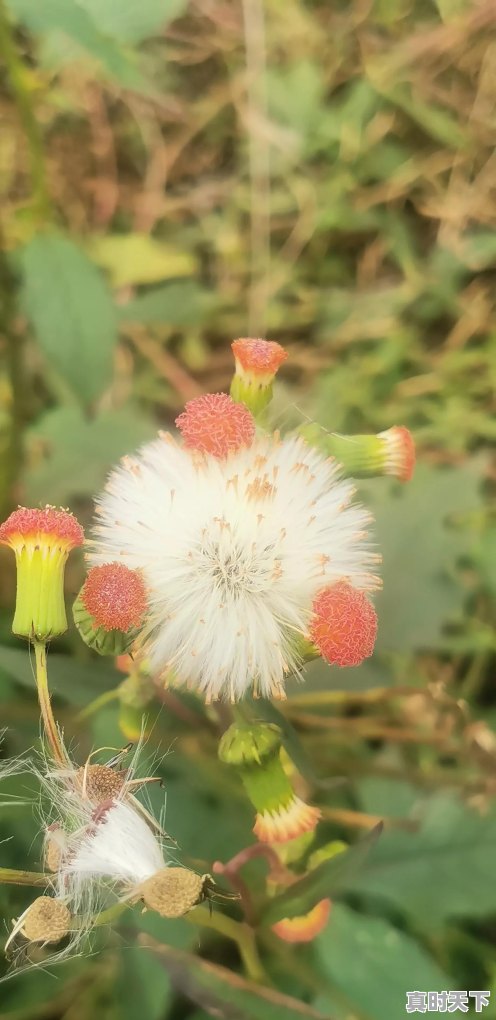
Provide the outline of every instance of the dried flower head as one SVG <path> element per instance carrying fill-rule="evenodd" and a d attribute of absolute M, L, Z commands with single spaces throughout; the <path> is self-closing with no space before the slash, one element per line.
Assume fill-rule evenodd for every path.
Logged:
<path fill-rule="evenodd" d="M 210 876 L 206 875 L 201 876 L 190 870 L 182 867 L 168 867 L 162 869 L 142 883 L 136 893 L 136 897 L 143 900 L 147 908 L 153 910 L 166 918 L 178 918 L 183 916 L 200 903 L 208 896 Z"/>
<path fill-rule="evenodd" d="M 147 587 L 149 608 L 140 637 L 141 654 L 149 659 L 151 671 L 164 676 L 173 669 L 178 683 L 189 683 L 211 698 L 222 696 L 237 700 L 252 686 L 264 696 L 282 695 L 285 673 L 299 670 L 298 637 L 307 633 L 316 592 L 346 577 L 355 588 L 371 591 L 380 585 L 373 571 L 378 558 L 368 545 L 366 531 L 371 516 L 353 501 L 353 484 L 339 478 L 339 468 L 297 437 L 281 440 L 277 436 L 261 438 L 222 459 L 190 452 L 165 436 L 143 447 L 133 460 L 128 459 L 112 473 L 98 504 L 99 521 L 88 558 L 94 566 L 116 559 L 133 569 L 141 570 Z"/>
<path fill-rule="evenodd" d="M 226 458 L 231 453 L 251 444 L 255 433 L 255 423 L 250 411 L 243 405 L 235 402 L 225 393 L 205 394 L 188 402 L 183 413 L 176 420 L 176 425 L 182 434 L 185 448 L 209 454 L 220 459 Z"/>
<path fill-rule="evenodd" d="M 377 618 L 374 608 L 364 592 L 357 590 L 344 580 L 320 591 L 313 602 L 314 616 L 311 623 L 310 634 L 312 640 L 322 655 L 328 662 L 341 666 L 357 666 L 373 653 L 377 629 Z"/>
<path fill-rule="evenodd" d="M 12 630 L 18 635 L 43 640 L 63 633 L 67 628 L 63 591 L 65 565 L 70 551 L 83 543 L 84 533 L 76 518 L 67 511 L 48 506 L 42 509 L 17 508 L 0 527 L 0 543 L 7 545 L 14 550 L 16 556 L 17 574 L 16 607 Z"/>
<path fill-rule="evenodd" d="M 60 900 L 47 896 L 40 896 L 28 907 L 23 917 L 21 932 L 28 941 L 56 944 L 68 934 L 71 922 L 71 915 L 65 903 Z"/>

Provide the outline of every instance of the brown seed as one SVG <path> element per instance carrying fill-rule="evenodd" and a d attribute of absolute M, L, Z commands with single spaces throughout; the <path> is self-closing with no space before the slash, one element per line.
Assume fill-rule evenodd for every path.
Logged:
<path fill-rule="evenodd" d="M 27 912 L 22 927 L 22 932 L 29 942 L 57 943 L 68 933 L 71 920 L 71 916 L 67 907 L 62 901 L 46 896 L 40 896 L 32 903 Z"/>
<path fill-rule="evenodd" d="M 204 899 L 205 876 L 200 876 L 188 869 L 177 867 L 169 867 L 158 872 L 140 885 L 140 895 L 148 908 L 157 912 L 164 918 L 180 918 Z"/>
<path fill-rule="evenodd" d="M 86 798 L 91 801 L 98 804 L 116 798 L 121 794 L 127 773 L 123 771 L 116 771 L 108 766 L 96 764 L 83 766 L 76 770 L 76 780 Z"/>
<path fill-rule="evenodd" d="M 45 867 L 48 871 L 57 872 L 62 859 L 62 848 L 54 838 L 47 834 L 47 838 L 45 844 L 44 856 L 45 862 Z"/>

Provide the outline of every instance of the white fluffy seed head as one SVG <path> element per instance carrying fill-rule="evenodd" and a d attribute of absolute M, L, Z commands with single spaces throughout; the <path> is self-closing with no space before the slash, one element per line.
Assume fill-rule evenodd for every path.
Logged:
<path fill-rule="evenodd" d="M 183 449 L 166 435 L 144 446 L 132 460 L 127 457 L 111 476 L 96 508 L 99 518 L 88 558 L 92 565 L 118 560 L 143 572 L 148 589 L 150 610 L 142 636 L 143 650 L 157 675 L 172 670 L 178 679 L 201 690 L 208 697 L 226 696 L 237 701 L 252 684 L 264 697 L 281 692 L 285 673 L 299 668 L 296 638 L 307 631 L 313 598 L 318 590 L 342 579 L 363 590 L 373 590 L 380 583 L 372 571 L 377 559 L 365 538 L 370 516 L 361 506 L 353 505 L 354 485 L 339 477 L 339 465 L 325 458 L 298 437 L 281 440 L 276 437 L 257 438 L 252 445 L 220 460 Z"/>
<path fill-rule="evenodd" d="M 117 800 L 102 806 L 95 812 L 93 821 L 86 830 L 73 838 L 58 873 L 59 888 L 75 903 L 83 901 L 89 888 L 103 879 L 109 885 L 132 888 L 143 882 L 165 866 L 162 847 L 158 839 L 141 815 L 126 801 Z"/>

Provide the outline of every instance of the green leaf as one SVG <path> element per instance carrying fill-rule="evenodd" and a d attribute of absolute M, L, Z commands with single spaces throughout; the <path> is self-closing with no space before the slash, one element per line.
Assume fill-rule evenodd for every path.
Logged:
<path fill-rule="evenodd" d="M 88 405 L 101 394 L 112 378 L 114 349 L 117 338 L 116 318 L 111 295 L 101 275 L 84 253 L 71 240 L 48 234 L 35 237 L 23 250 L 20 259 L 23 281 L 21 299 L 22 306 L 32 325 L 40 347 L 47 360 L 66 381 L 83 404 Z"/>
<path fill-rule="evenodd" d="M 196 282 L 189 280 L 168 283 L 161 287 L 154 288 L 117 308 L 118 319 L 122 322 L 131 322 L 147 324 L 162 324 L 172 326 L 185 326 L 194 325 L 201 322 L 206 312 L 212 304 L 214 300 L 211 295 L 201 289 Z"/>
<path fill-rule="evenodd" d="M 475 232 L 467 232 L 463 237 L 459 245 L 457 245 L 456 253 L 463 264 L 474 272 L 486 269 L 495 265 L 496 259 L 496 238 L 494 232 L 482 229 Z"/>
<path fill-rule="evenodd" d="M 75 0 L 44 0 L 40 3 L 29 0 L 7 0 L 8 6 L 14 16 L 30 31 L 37 34 L 55 33 L 58 37 L 63 33 L 87 54 L 99 62 L 106 73 L 124 87 L 148 94 L 153 90 L 129 57 L 123 52 L 115 41 L 101 32 L 99 19 L 95 22 L 86 10 Z"/>
<path fill-rule="evenodd" d="M 314 129 L 322 116 L 322 102 L 324 94 L 324 77 L 316 64 L 309 61 L 303 61 L 295 64 L 284 70 L 272 68 L 268 73 L 268 93 L 271 112 L 275 119 L 305 135 Z"/>
<path fill-rule="evenodd" d="M 93 239 L 87 248 L 94 260 L 110 273 L 114 286 L 119 287 L 130 285 L 153 283 L 172 278 L 192 275 L 196 270 L 196 260 L 192 255 L 173 246 L 155 239 L 146 234 L 128 233 L 128 234 L 104 236 Z"/>
<path fill-rule="evenodd" d="M 467 594 L 456 574 L 457 562 L 469 552 L 473 540 L 470 530 L 450 523 L 450 519 L 478 509 L 481 504 L 481 486 L 484 474 L 484 460 L 474 458 L 458 468 L 435 469 L 419 464 L 413 480 L 408 485 L 392 487 L 381 481 L 360 485 L 366 503 L 371 506 L 376 518 L 374 534 L 383 557 L 382 575 L 383 587 L 376 600 L 379 622 L 376 651 L 389 650 L 407 651 L 419 648 L 436 648 L 442 641 L 443 627 L 446 622 L 461 617 Z"/>
<path fill-rule="evenodd" d="M 130 43 L 138 43 L 163 28 L 185 11 L 189 0 L 128 0 L 78 0 L 80 6 L 89 13 L 101 31 L 116 39 Z"/>
<path fill-rule="evenodd" d="M 142 1020 L 162 1020 L 171 997 L 171 988 L 168 976 L 155 958 L 141 946 L 129 946 L 120 954 L 120 965 L 118 977 L 114 987 L 114 996 L 119 1008 L 119 1017 L 123 1020 L 134 1020 L 138 1017 Z"/>
<path fill-rule="evenodd" d="M 480 572 L 483 584 L 490 591 L 493 596 L 496 596 L 496 527 L 492 526 L 487 529 L 482 536 L 474 554 L 474 558 Z"/>
<path fill-rule="evenodd" d="M 113 667 L 111 663 L 101 659 L 82 662 L 66 654 L 48 654 L 48 666 L 51 689 L 67 702 L 79 707 L 85 707 L 92 698 L 116 686 L 122 677 Z M 33 667 L 27 647 L 18 649 L 0 645 L 0 670 L 23 686 L 35 690 L 35 681 Z"/>
<path fill-rule="evenodd" d="M 469 10 L 470 0 L 435 0 L 438 9 L 443 22 L 448 23 L 454 21 Z"/>
<path fill-rule="evenodd" d="M 388 1018 L 398 1018 L 405 1013 L 407 990 L 448 990 L 455 987 L 453 981 L 415 940 L 383 919 L 361 915 L 342 904 L 333 904 L 329 925 L 315 942 L 315 951 L 320 964 L 320 970 L 346 999 L 351 1009 L 358 1009 L 363 1020 L 384 1020 Z"/>
<path fill-rule="evenodd" d="M 313 908 L 320 899 L 335 895 L 337 891 L 342 889 L 353 874 L 363 866 L 370 851 L 382 831 L 382 823 L 373 828 L 366 837 L 347 850 L 324 861 L 317 867 L 270 901 L 262 917 L 262 924 L 271 925 L 284 918 L 303 915 Z"/>
<path fill-rule="evenodd" d="M 28 503 L 51 503 L 66 505 L 73 503 L 76 498 L 94 494 L 102 485 L 109 470 L 121 456 L 134 450 L 154 435 L 154 428 L 147 420 L 131 408 L 105 412 L 93 420 L 86 420 L 77 407 L 63 407 L 47 413 L 30 433 L 33 450 L 41 448 L 44 456 L 36 462 L 33 455 L 32 462 L 25 479 L 25 493 Z"/>
<path fill-rule="evenodd" d="M 196 1004 L 205 1008 L 210 1013 L 225 1020 L 297 1020 L 332 1020 L 301 1002 L 279 992 L 245 980 L 226 968 L 204 961 L 193 955 L 142 937 L 141 943 L 149 946 L 158 957 L 167 970 L 174 986 Z"/>
<path fill-rule="evenodd" d="M 450 918 L 470 916 L 485 917 L 496 911 L 496 885 L 494 881 L 494 863 L 496 852 L 496 809 L 482 816 L 454 797 L 439 793 L 427 803 L 420 828 L 414 833 L 390 828 L 372 850 L 361 871 L 346 879 L 344 885 L 347 890 L 379 896 L 405 911 L 425 927 L 437 928 Z"/>

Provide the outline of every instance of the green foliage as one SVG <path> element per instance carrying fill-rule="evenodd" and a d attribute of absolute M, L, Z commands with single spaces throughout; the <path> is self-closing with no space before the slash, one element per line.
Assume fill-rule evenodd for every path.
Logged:
<path fill-rule="evenodd" d="M 332 923 L 317 940 L 316 951 L 323 971 L 343 1006 L 343 1016 L 348 1015 L 348 1010 L 358 1010 L 360 1020 L 377 1020 L 403 1016 L 406 1004 L 406 990 L 420 989 L 429 990 L 447 990 L 459 986 L 433 960 L 429 953 L 409 936 L 384 919 L 359 914 L 342 904 L 335 904 L 332 911 Z M 328 999 L 334 1007 L 333 995 Z"/>
<path fill-rule="evenodd" d="M 154 431 L 150 422 L 132 408 L 106 411 L 93 419 L 86 419 L 76 407 L 61 407 L 46 413 L 31 431 L 30 438 L 34 451 L 42 451 L 33 460 L 32 466 L 26 476 L 26 498 L 35 503 L 51 501 L 63 505 L 78 498 L 85 497 L 98 490 L 112 464 L 126 453 L 131 452 L 153 436 Z"/>
<path fill-rule="evenodd" d="M 35 237 L 20 254 L 20 266 L 23 278 L 22 306 L 32 325 L 41 349 L 48 361 L 69 385 L 83 405 L 90 405 L 107 386 L 112 376 L 114 350 L 117 338 L 116 318 L 111 295 L 99 273 L 78 247 L 70 241 L 55 234 Z"/>
<path fill-rule="evenodd" d="M 484 816 L 452 797 L 439 793 L 426 803 L 418 832 L 410 833 L 394 830 L 385 832 L 371 852 L 360 872 L 345 883 L 349 889 L 379 896 L 406 913 L 424 928 L 438 928 L 447 920 L 459 917 L 484 917 L 492 914 L 496 908 L 496 896 L 492 879 L 496 837 L 496 814 L 492 809 Z"/>
<path fill-rule="evenodd" d="M 79 0 L 79 5 L 90 14 L 103 33 L 114 38 L 126 43 L 138 43 L 152 34 L 161 30 L 171 21 L 183 13 L 187 5 L 187 0 L 143 0 L 138 4 L 131 0 L 107 0 L 103 3 L 98 0 Z"/>
<path fill-rule="evenodd" d="M 284 918 L 304 915 L 309 911 L 323 898 L 333 897 L 347 885 L 356 871 L 361 872 L 371 848 L 382 833 L 382 825 L 379 825 L 363 839 L 348 850 L 339 853 L 324 861 L 282 893 L 272 898 L 263 916 L 263 923 L 270 925 Z"/>
<path fill-rule="evenodd" d="M 188 276 L 194 273 L 196 267 L 194 258 L 187 253 L 176 249 L 169 245 L 142 234 L 130 233 L 128 234 L 95 238 L 90 247 L 93 258 L 110 273 L 113 285 L 117 288 L 131 284 L 143 284 L 159 282 L 170 278 Z"/>
<path fill-rule="evenodd" d="M 193 956 L 164 945 L 153 945 L 151 947 L 167 970 L 174 984 L 200 1005 L 205 1006 L 211 1014 L 214 1010 L 227 1020 L 258 1020 L 263 1016 L 264 1020 L 300 1020 L 304 1018 L 311 1020 L 325 1020 L 322 1014 L 309 1006 L 275 990 L 261 987 L 240 978 L 226 968 L 199 960 Z"/>
<path fill-rule="evenodd" d="M 149 86 L 131 59 L 121 49 L 118 43 L 118 32 L 113 38 L 106 35 L 99 17 L 96 21 L 90 15 L 90 4 L 82 4 L 75 0 L 44 0 L 43 5 L 34 4 L 29 0 L 8 0 L 8 6 L 14 16 L 33 33 L 40 33 L 43 37 L 47 33 L 56 33 L 59 40 L 58 49 L 62 61 L 67 38 L 80 49 L 85 57 L 89 57 L 98 62 L 105 74 L 125 88 L 134 89 L 139 92 L 150 92 Z"/>
<path fill-rule="evenodd" d="M 420 464 L 411 483 L 406 487 L 371 484 L 362 486 L 367 503 L 372 506 L 375 514 L 377 543 L 383 557 L 383 589 L 377 599 L 379 619 L 378 650 L 404 652 L 421 648 L 436 648 L 443 644 L 443 628 L 447 622 L 460 621 L 468 595 L 460 578 L 460 564 L 473 550 L 473 538 L 469 529 L 463 526 L 464 519 L 480 510 L 482 501 L 481 486 L 484 476 L 485 465 L 482 459 L 471 459 L 459 467 L 437 470 Z M 422 598 L 411 596 L 422 592 Z"/>

